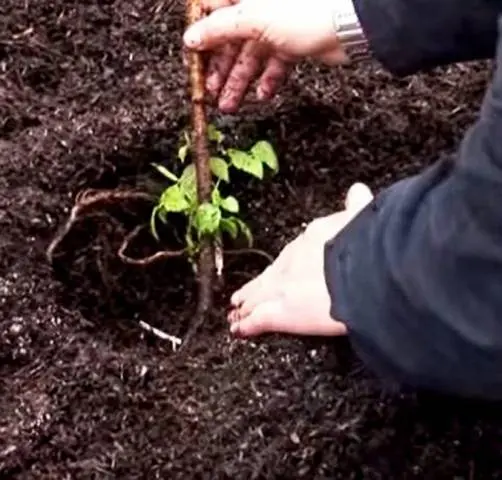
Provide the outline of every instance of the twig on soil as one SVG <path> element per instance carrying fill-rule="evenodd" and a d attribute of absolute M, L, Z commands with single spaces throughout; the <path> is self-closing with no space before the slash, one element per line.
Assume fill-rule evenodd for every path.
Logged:
<path fill-rule="evenodd" d="M 69 218 L 57 234 L 48 247 L 46 254 L 50 263 L 52 263 L 54 252 L 74 226 L 81 218 L 85 214 L 99 206 L 126 200 L 142 200 L 150 202 L 154 201 L 152 196 L 143 192 L 133 191 L 109 190 L 99 191 L 90 189 L 79 193 L 76 198 L 74 207 L 72 209 Z"/>
<path fill-rule="evenodd" d="M 152 326 L 145 322 L 140 320 L 139 323 L 140 327 L 158 337 L 164 340 L 170 341 L 172 345 L 173 351 L 176 351 L 177 346 L 182 344 L 182 340 L 179 338 L 172 335 L 166 333 Z"/>
<path fill-rule="evenodd" d="M 198 52 L 192 50 L 187 53 L 191 92 L 192 114 L 192 138 L 194 149 L 194 160 L 196 172 L 198 203 L 202 204 L 211 201 L 212 180 L 209 162 L 210 156 L 207 135 L 207 123 L 204 100 L 205 92 L 204 73 L 202 57 Z M 190 337 L 204 321 L 207 315 L 211 311 L 213 302 L 213 281 L 215 266 L 214 248 L 210 238 L 204 237 L 201 242 L 198 263 L 198 274 L 199 294 L 195 322 L 191 329 Z M 201 0 L 186 0 L 186 12 L 188 26 L 201 19 L 202 14 Z"/>

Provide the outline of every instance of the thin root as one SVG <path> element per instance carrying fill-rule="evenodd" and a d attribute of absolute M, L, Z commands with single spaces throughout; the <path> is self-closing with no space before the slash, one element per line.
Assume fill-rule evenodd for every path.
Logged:
<path fill-rule="evenodd" d="M 93 209 L 99 206 L 114 203 L 119 201 L 138 200 L 153 202 L 153 197 L 143 192 L 114 190 L 93 190 L 89 189 L 81 192 L 76 196 L 75 204 L 71 211 L 69 218 L 62 228 L 57 234 L 48 247 L 46 254 L 50 264 L 53 260 L 54 252 L 75 225 L 83 216 Z"/>
<path fill-rule="evenodd" d="M 157 252 L 153 255 L 137 259 L 130 257 L 125 253 L 132 241 L 145 226 L 138 226 L 126 236 L 119 250 L 118 255 L 123 262 L 131 265 L 142 266 L 147 266 L 161 260 L 180 256 L 185 253 L 185 249 L 179 250 L 166 250 Z"/>
<path fill-rule="evenodd" d="M 245 248 L 247 249 L 227 250 L 223 250 L 224 255 L 236 255 L 253 254 L 261 256 L 268 260 L 269 264 L 274 262 L 274 257 L 263 250 L 251 248 Z"/>

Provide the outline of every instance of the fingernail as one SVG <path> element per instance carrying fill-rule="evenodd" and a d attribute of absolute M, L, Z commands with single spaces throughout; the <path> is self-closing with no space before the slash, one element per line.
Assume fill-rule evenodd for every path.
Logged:
<path fill-rule="evenodd" d="M 184 42 L 187 46 L 192 48 L 200 46 L 201 42 L 201 37 L 200 32 L 198 32 L 196 28 L 191 28 L 186 31 L 183 38 Z"/>
<path fill-rule="evenodd" d="M 258 87 L 257 92 L 257 97 L 259 101 L 261 101 L 265 100 L 266 96 L 265 91 L 260 87 Z"/>
<path fill-rule="evenodd" d="M 228 114 L 232 114 L 235 113 L 236 107 L 236 106 L 232 100 L 224 97 L 224 98 L 220 100 L 219 105 L 219 109 L 223 112 Z"/>
<path fill-rule="evenodd" d="M 230 333 L 234 335 L 238 332 L 239 328 L 239 322 L 235 322 L 231 324 L 230 329 Z"/>
<path fill-rule="evenodd" d="M 233 306 L 237 306 L 239 302 L 239 292 L 235 292 L 231 297 L 231 303 Z"/>

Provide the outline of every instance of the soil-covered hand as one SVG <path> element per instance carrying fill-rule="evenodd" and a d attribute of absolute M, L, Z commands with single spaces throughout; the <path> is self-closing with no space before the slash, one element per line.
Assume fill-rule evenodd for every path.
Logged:
<path fill-rule="evenodd" d="M 271 99 L 294 64 L 302 58 L 310 57 L 331 65 L 343 63 L 347 60 L 336 34 L 333 21 L 334 10 L 338 2 L 331 0 L 227 0 L 202 0 L 207 16 L 193 25 L 185 32 L 184 41 L 188 48 L 210 52 L 206 89 L 215 98 L 219 98 L 219 108 L 228 113 L 234 112 L 239 106 L 251 83 L 258 78 L 257 95 L 260 100 Z"/>
<path fill-rule="evenodd" d="M 373 199 L 372 193 L 365 184 L 356 183 L 349 190 L 345 203 L 346 209 L 337 213 L 317 219 L 310 223 L 304 232 L 284 248 L 274 263 L 261 274 L 234 294 L 231 300 L 232 308 L 228 316 L 231 334 L 241 337 L 248 337 L 270 332 L 279 332 L 299 335 L 330 336 L 346 335 L 346 326 L 330 316 L 331 303 L 324 275 L 324 247 L 326 242 L 332 238 L 349 223 L 352 218 Z"/>

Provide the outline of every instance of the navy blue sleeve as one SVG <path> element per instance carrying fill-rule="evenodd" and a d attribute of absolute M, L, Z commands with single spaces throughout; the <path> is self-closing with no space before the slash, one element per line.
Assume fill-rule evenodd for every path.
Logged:
<path fill-rule="evenodd" d="M 375 58 L 382 63 L 385 68 L 395 75 L 406 75 L 435 67 L 453 63 L 490 58 L 494 58 L 497 35 L 497 17 L 502 11 L 502 1 L 498 0 L 353 0 L 358 17 L 368 39 Z"/>
<path fill-rule="evenodd" d="M 500 35 L 495 76 L 484 100 L 478 120 L 467 133 L 456 155 L 440 161 L 419 175 L 404 180 L 383 191 L 338 235 L 325 246 L 325 274 L 332 301 L 332 316 L 346 323 L 353 346 L 367 365 L 385 378 L 408 386 L 434 390 L 452 394 L 490 398 L 502 398 L 502 37 Z M 502 16 L 499 25 L 502 32 Z"/>

